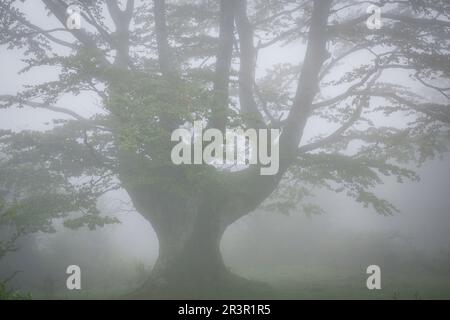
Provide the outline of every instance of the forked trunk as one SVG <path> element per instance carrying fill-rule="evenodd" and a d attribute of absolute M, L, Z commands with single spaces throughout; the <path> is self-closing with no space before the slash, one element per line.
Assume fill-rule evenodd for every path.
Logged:
<path fill-rule="evenodd" d="M 147 282 L 130 296 L 134 298 L 152 299 L 177 298 L 202 299 L 253 297 L 263 296 L 262 292 L 267 290 L 267 286 L 243 278 L 233 274 L 225 265 L 220 250 L 220 241 L 227 227 L 244 214 L 236 214 L 241 207 L 243 212 L 251 212 L 255 206 L 246 206 L 240 202 L 249 200 L 233 201 L 236 194 L 230 194 L 230 188 L 225 188 L 223 180 L 200 187 L 190 180 L 186 179 L 186 173 L 180 168 L 171 166 L 164 169 L 158 168 L 155 175 L 146 181 L 156 181 L 157 183 L 140 184 L 135 172 L 142 172 L 136 161 L 130 162 L 123 161 L 122 164 L 130 163 L 134 165 L 125 169 L 121 179 L 137 211 L 150 222 L 156 233 L 159 241 L 159 256 Z M 129 171 L 133 173 L 133 179 L 127 179 Z M 243 193 L 239 188 L 233 188 L 236 193 Z M 242 183 L 244 189 L 251 188 Z M 163 188 L 169 184 L 172 188 Z"/>
<path fill-rule="evenodd" d="M 183 233 L 172 232 L 172 230 L 180 230 L 180 226 L 173 225 L 172 228 L 154 226 L 157 231 L 159 242 L 159 256 L 146 283 L 133 294 L 133 298 L 154 299 L 212 299 L 265 297 L 270 291 L 267 286 L 254 281 L 248 280 L 232 273 L 225 265 L 220 250 L 220 241 L 226 228 L 221 227 L 216 215 L 212 213 L 201 212 L 195 216 L 195 221 L 190 229 L 188 221 L 184 226 L 187 230 L 191 229 L 191 232 Z"/>

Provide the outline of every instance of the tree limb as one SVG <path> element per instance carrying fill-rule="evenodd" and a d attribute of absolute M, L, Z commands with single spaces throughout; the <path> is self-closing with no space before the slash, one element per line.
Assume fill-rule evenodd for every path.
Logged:
<path fill-rule="evenodd" d="M 220 5 L 219 41 L 214 80 L 214 87 L 215 101 L 212 113 L 211 126 L 224 132 L 226 126 L 229 94 L 230 73 L 234 38 L 234 8 L 236 4 L 235 0 L 221 0 Z"/>
<path fill-rule="evenodd" d="M 263 118 L 258 109 L 254 96 L 255 71 L 256 65 L 256 53 L 253 41 L 253 29 L 247 16 L 247 0 L 240 0 L 237 2 L 236 15 L 236 24 L 239 37 L 240 53 L 239 86 L 239 96 L 241 111 L 241 113 L 250 126 L 256 128 L 264 126 Z"/>
<path fill-rule="evenodd" d="M 318 91 L 319 74 L 322 66 L 325 61 L 329 56 L 326 46 L 327 38 L 327 23 L 331 4 L 330 0 L 314 1 L 307 48 L 305 57 L 293 104 L 286 120 L 280 139 L 280 170 L 285 171 L 296 156 L 299 143 L 300 143 L 304 128 L 312 109 L 312 102 Z"/>
<path fill-rule="evenodd" d="M 154 12 L 155 28 L 158 54 L 160 69 L 163 75 L 169 76 L 173 73 L 174 69 L 172 65 L 172 57 L 170 47 L 168 41 L 168 35 L 166 21 L 166 7 L 165 0 L 153 0 L 154 6 Z"/>

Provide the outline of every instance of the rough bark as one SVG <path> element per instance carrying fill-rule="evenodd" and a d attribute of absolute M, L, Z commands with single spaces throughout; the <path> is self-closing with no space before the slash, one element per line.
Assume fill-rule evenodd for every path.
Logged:
<path fill-rule="evenodd" d="M 247 280 L 231 273 L 224 263 L 220 250 L 220 241 L 227 227 L 236 220 L 223 211 L 231 208 L 224 204 L 229 201 L 232 194 L 227 194 L 219 187 L 213 187 L 186 195 L 174 190 L 163 190 L 160 185 L 141 185 L 128 178 L 127 169 L 124 169 L 122 179 L 135 207 L 152 225 L 157 235 L 159 242 L 159 256 L 147 282 L 140 288 L 128 297 L 137 298 L 231 298 L 237 295 L 244 297 L 267 296 L 270 292 L 267 286 Z M 177 180 L 183 189 L 191 183 L 185 177 L 183 169 L 172 166 L 158 169 L 154 179 L 159 180 L 166 178 Z M 134 162 L 129 170 L 139 167 Z"/>
<path fill-rule="evenodd" d="M 254 95 L 255 74 L 256 62 L 256 53 L 254 45 L 254 35 L 253 28 L 247 16 L 247 0 L 241 0 L 237 2 L 236 11 L 236 25 L 239 36 L 240 62 L 239 75 L 239 97 L 241 112 L 242 115 L 250 127 L 259 128 L 265 126 L 264 121 L 256 103 Z"/>

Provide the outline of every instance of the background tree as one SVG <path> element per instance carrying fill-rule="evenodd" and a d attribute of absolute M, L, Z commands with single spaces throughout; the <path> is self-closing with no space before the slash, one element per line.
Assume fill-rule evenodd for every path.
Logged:
<path fill-rule="evenodd" d="M 125 188 L 137 211 L 149 221 L 157 233 L 160 245 L 159 257 L 149 279 L 137 294 L 144 297 L 169 296 L 210 297 L 214 294 L 249 289 L 249 283 L 229 272 L 223 263 L 219 246 L 222 235 L 229 225 L 262 205 L 275 210 L 316 212 L 321 209 L 306 201 L 312 189 L 319 186 L 343 193 L 386 216 L 397 211 L 392 204 L 376 195 L 374 189 L 386 175 L 417 180 L 410 163 L 419 164 L 446 151 L 448 147 L 450 111 L 448 104 L 449 82 L 450 6 L 447 1 L 277 1 L 211 0 L 138 2 L 132 1 L 75 1 L 81 9 L 82 29 L 65 29 L 68 1 L 42 0 L 51 16 L 61 26 L 47 30 L 31 22 L 15 1 L 3 1 L 0 7 L 2 28 L 0 41 L 9 48 L 25 50 L 27 67 L 23 71 L 43 66 L 57 67 L 60 72 L 57 80 L 29 86 L 15 96 L 2 95 L 3 108 L 30 106 L 69 115 L 73 120 L 56 121 L 54 129 L 47 131 L 1 132 L 0 182 L 3 188 L 15 192 L 10 204 L 21 209 L 22 224 L 50 228 L 53 218 L 62 217 L 68 227 L 96 226 L 116 221 L 101 215 L 96 206 L 98 197 L 114 189 Z M 218 128 L 280 128 L 280 170 L 276 176 L 260 176 L 258 164 L 237 170 L 206 165 L 173 165 L 170 159 L 172 130 L 198 119 L 206 121 L 208 126 Z M 75 95 L 85 91 L 94 92 L 102 102 L 102 110 L 89 118 L 82 117 L 73 110 L 59 106 L 58 102 L 65 93 Z M 258 53 L 283 46 L 297 49 L 299 65 L 279 64 L 257 77 Z M 382 9 L 383 28 L 375 31 L 366 27 L 367 6 L 376 2 Z M 323 132 L 318 132 L 310 124 L 322 123 Z"/>

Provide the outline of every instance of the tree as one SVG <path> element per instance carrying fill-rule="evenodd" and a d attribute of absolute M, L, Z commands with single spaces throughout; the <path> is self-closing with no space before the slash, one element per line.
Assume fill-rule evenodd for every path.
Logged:
<path fill-rule="evenodd" d="M 99 214 L 95 200 L 112 189 L 125 188 L 136 210 L 152 224 L 160 243 L 159 257 L 149 279 L 139 292 L 143 297 L 166 296 L 212 297 L 214 293 L 246 289 L 248 283 L 231 273 L 223 263 L 219 247 L 221 236 L 229 225 L 262 205 L 273 210 L 315 212 L 320 209 L 307 201 L 312 189 L 318 187 L 342 192 L 381 214 L 389 215 L 397 210 L 392 204 L 376 195 L 373 190 L 388 175 L 399 179 L 418 179 L 411 167 L 445 152 L 449 143 L 450 6 L 446 0 L 375 1 L 382 10 L 382 29 L 372 30 L 366 26 L 368 1 L 312 1 L 213 0 L 136 2 L 132 1 L 75 1 L 81 10 L 82 29 L 66 29 L 68 0 L 42 0 L 52 19 L 62 26 L 47 30 L 31 22 L 15 1 L 3 1 L 0 8 L 2 17 L 1 43 L 12 49 L 24 49 L 27 56 L 25 71 L 42 66 L 59 67 L 58 80 L 28 87 L 16 95 L 1 95 L 4 108 L 28 106 L 45 109 L 70 116 L 72 120 L 57 121 L 54 129 L 44 132 L 1 132 L 2 155 L 0 177 L 4 188 L 17 191 L 13 203 L 23 208 L 23 217 L 41 226 L 49 226 L 55 217 L 64 217 L 68 227 L 94 226 L 115 222 Z M 272 176 L 260 176 L 258 164 L 234 170 L 208 165 L 175 165 L 170 161 L 171 131 L 198 118 L 214 128 L 281 128 L 279 173 Z M 65 94 L 78 94 L 87 91 L 94 93 L 101 99 L 103 112 L 85 119 L 70 109 L 59 106 L 57 101 Z M 280 63 L 257 78 L 258 52 L 287 45 L 298 50 L 298 65 Z M 326 130 L 308 138 L 309 125 L 314 121 L 326 122 Z M 389 73 L 396 69 L 396 79 L 390 79 Z M 82 212 L 74 217 L 71 212 Z"/>

